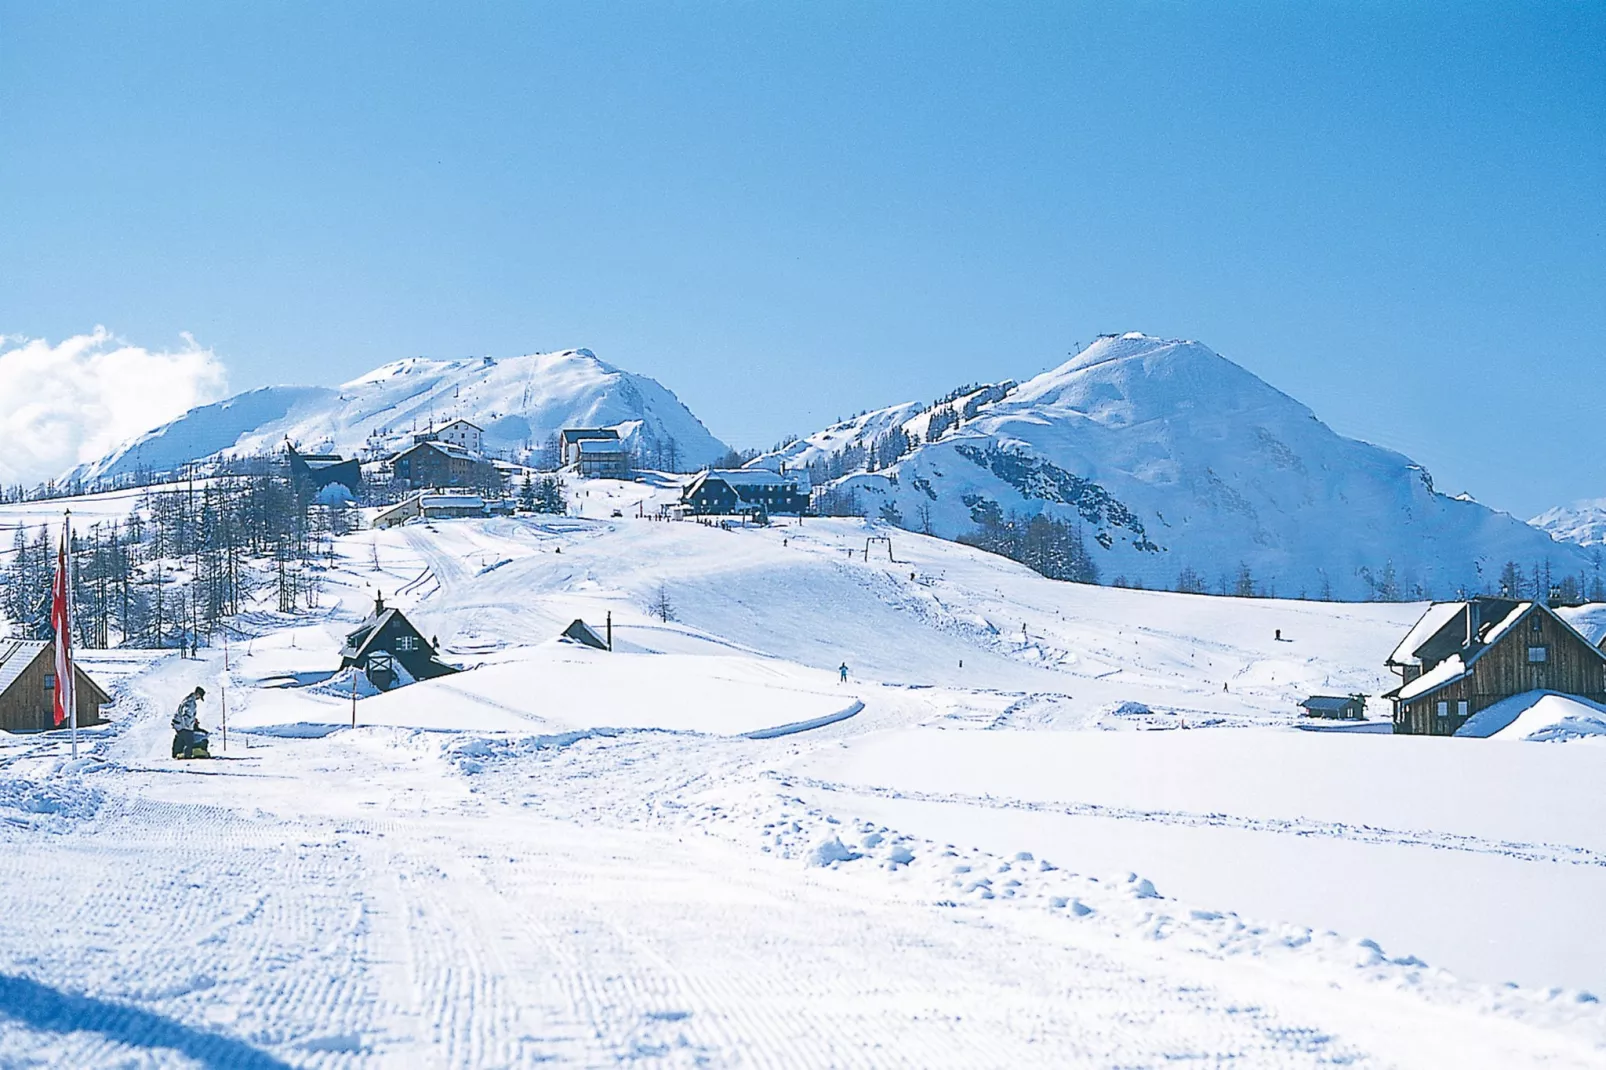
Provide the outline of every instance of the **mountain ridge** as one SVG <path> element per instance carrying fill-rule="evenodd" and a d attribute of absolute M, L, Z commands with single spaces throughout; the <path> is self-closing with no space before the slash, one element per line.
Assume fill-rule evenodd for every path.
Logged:
<path fill-rule="evenodd" d="M 114 479 L 144 469 L 168 472 L 188 461 L 272 451 L 288 440 L 307 451 L 331 451 L 370 458 L 410 444 L 414 433 L 461 417 L 483 428 L 487 450 L 509 455 L 529 455 L 564 426 L 615 426 L 631 446 L 652 460 L 697 465 L 711 463 L 729 451 L 676 396 L 655 380 L 618 369 L 584 348 L 496 359 L 487 357 L 444 360 L 416 357 L 389 362 L 334 387 L 270 385 L 195 409 L 126 443 L 99 460 L 73 470 L 68 476 L 85 480 Z"/>
<path fill-rule="evenodd" d="M 1176 587 L 1187 573 L 1202 578 L 1211 589 L 1232 589 L 1247 574 L 1261 593 L 1342 597 L 1430 597 L 1491 588 L 1507 560 L 1529 565 L 1547 559 L 1565 574 L 1586 567 L 1576 549 L 1506 514 L 1437 493 L 1427 470 L 1401 453 L 1336 434 L 1311 409 L 1200 343 L 1132 333 L 1103 337 L 1067 361 L 1018 385 L 999 385 L 982 404 L 896 405 L 836 424 L 753 462 L 809 466 L 835 502 L 952 539 L 973 532 L 991 515 L 1045 515 L 1081 525 L 1103 578 L 1155 587 Z M 867 459 L 849 471 L 832 469 L 844 449 L 863 449 Z"/>

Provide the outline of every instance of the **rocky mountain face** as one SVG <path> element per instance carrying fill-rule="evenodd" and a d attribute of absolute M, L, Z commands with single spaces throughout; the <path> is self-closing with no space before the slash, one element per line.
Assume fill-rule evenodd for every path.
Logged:
<path fill-rule="evenodd" d="M 809 467 L 829 504 L 948 537 L 962 537 L 1003 519 L 1041 514 L 1077 525 L 1102 582 L 1289 597 L 1384 598 L 1448 597 L 1461 591 L 1497 590 L 1507 562 L 1564 575 L 1587 569 L 1587 554 L 1499 511 L 1437 493 L 1428 472 L 1403 455 L 1336 434 L 1303 405 L 1198 342 L 1165 340 L 1136 333 L 1102 338 L 1065 364 L 1029 380 L 965 388 L 936 404 L 909 403 L 869 413 L 808 436 L 753 463 Z"/>

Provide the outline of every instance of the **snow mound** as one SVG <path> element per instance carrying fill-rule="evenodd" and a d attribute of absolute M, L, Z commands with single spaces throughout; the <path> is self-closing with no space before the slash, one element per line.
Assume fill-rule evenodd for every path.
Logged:
<path fill-rule="evenodd" d="M 1536 742 L 1563 742 L 1594 737 L 1606 737 L 1606 707 L 1577 697 L 1549 691 L 1530 691 L 1498 702 L 1474 715 L 1456 732 L 1457 736 L 1472 738 L 1490 738 Z"/>

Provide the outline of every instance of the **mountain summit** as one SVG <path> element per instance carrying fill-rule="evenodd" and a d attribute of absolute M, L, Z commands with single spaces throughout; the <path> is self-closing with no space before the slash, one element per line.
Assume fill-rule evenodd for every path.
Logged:
<path fill-rule="evenodd" d="M 513 455 L 540 448 L 563 426 L 615 427 L 648 464 L 686 469 L 711 463 L 729 450 L 671 392 L 653 379 L 621 371 L 584 348 L 516 357 L 449 360 L 411 358 L 387 364 L 338 387 L 267 387 L 197 408 L 74 473 L 85 480 L 116 477 L 143 469 L 167 472 L 191 460 L 278 450 L 287 438 L 302 449 L 375 457 L 411 443 L 413 434 L 461 417 L 483 428 L 486 449 Z"/>
<path fill-rule="evenodd" d="M 1491 589 L 1508 559 L 1527 568 L 1548 561 L 1558 574 L 1575 574 L 1585 566 L 1578 551 L 1503 513 L 1437 493 L 1428 472 L 1403 455 L 1336 434 L 1308 408 L 1200 343 L 1132 334 L 1105 336 L 1066 362 L 1025 382 L 964 388 L 934 405 L 897 405 L 824 430 L 755 463 L 808 465 L 837 502 L 948 537 L 963 536 L 994 517 L 1046 515 L 1078 524 L 1102 579 L 1168 588 L 1179 586 L 1309 597 L 1427 597 Z"/>

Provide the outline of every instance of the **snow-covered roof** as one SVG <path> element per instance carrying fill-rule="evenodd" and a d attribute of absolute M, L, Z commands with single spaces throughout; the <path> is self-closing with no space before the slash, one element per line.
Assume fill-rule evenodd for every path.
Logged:
<path fill-rule="evenodd" d="M 613 438 L 600 438 L 579 440 L 576 444 L 580 453 L 590 455 L 621 455 L 625 453 L 625 446 L 615 437 Z"/>
<path fill-rule="evenodd" d="M 808 484 L 808 476 L 806 472 L 794 472 L 780 473 L 761 468 L 746 468 L 742 469 L 712 469 L 704 473 L 704 477 L 718 479 L 733 487 L 794 486 L 805 488 Z"/>
<path fill-rule="evenodd" d="M 488 459 L 481 454 L 453 443 L 432 439 L 417 444 L 402 452 L 398 457 L 414 451 L 427 448 L 435 450 L 448 457 L 480 463 L 488 463 Z"/>
<path fill-rule="evenodd" d="M 1456 654 L 1445 659 L 1429 671 L 1398 689 L 1395 693 L 1400 701 L 1408 702 L 1464 678 L 1471 670 L 1469 662 L 1463 660 L 1462 655 Z M 1478 655 L 1473 654 L 1470 661 L 1475 661 Z"/>
<path fill-rule="evenodd" d="M 438 431 L 444 431 L 455 426 L 462 425 L 467 427 L 476 431 L 483 431 L 483 429 L 467 420 L 459 418 L 455 419 L 439 428 Z"/>
<path fill-rule="evenodd" d="M 1466 601 L 1433 603 L 1424 614 L 1400 642 L 1388 659 L 1389 664 L 1402 664 L 1415 660 L 1416 651 L 1465 609 Z"/>
<path fill-rule="evenodd" d="M 1602 641 L 1606 639 L 1606 603 L 1590 603 L 1578 606 L 1558 608 L 1555 613 L 1568 623 L 1593 646 L 1599 647 Z"/>
<path fill-rule="evenodd" d="M 4 693 L 10 686 L 50 644 L 45 641 L 14 639 L 0 639 L 0 694 Z"/>
<path fill-rule="evenodd" d="M 1347 708 L 1357 700 L 1347 696 L 1324 696 L 1316 695 L 1309 697 L 1300 703 L 1303 708 L 1314 710 L 1342 710 Z"/>
<path fill-rule="evenodd" d="M 447 494 L 420 494 L 419 503 L 421 509 L 450 509 L 454 508 L 483 509 L 486 504 L 482 497 L 475 495 Z"/>
<path fill-rule="evenodd" d="M 1447 657 L 1421 676 L 1390 693 L 1390 697 L 1396 697 L 1401 701 L 1412 701 L 1457 681 L 1469 674 L 1474 664 L 1488 651 L 1492 649 L 1531 612 L 1541 612 L 1549 615 L 1565 629 L 1572 632 L 1604 658 L 1606 656 L 1563 616 L 1546 606 L 1531 601 L 1515 603 L 1505 616 L 1491 626 L 1486 622 L 1481 629 L 1476 649 L 1458 652 Z M 1417 644 L 1418 648 L 1428 640 L 1424 639 Z M 1449 605 L 1463 606 L 1467 603 L 1454 603 Z"/>

